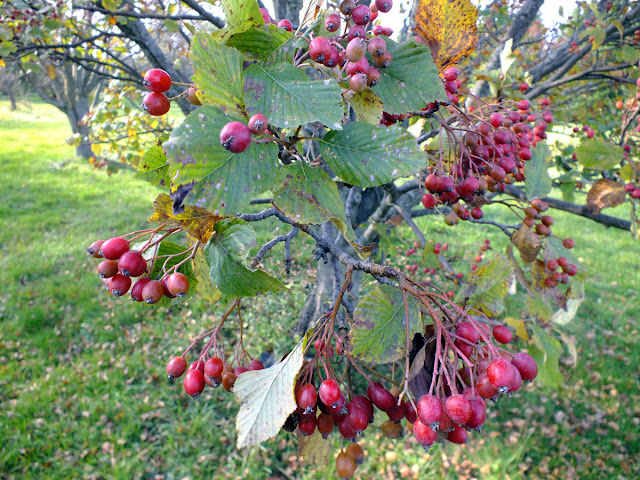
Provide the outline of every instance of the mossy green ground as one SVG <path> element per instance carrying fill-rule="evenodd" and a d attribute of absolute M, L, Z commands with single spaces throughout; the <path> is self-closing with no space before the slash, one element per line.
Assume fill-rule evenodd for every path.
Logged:
<path fill-rule="evenodd" d="M 143 228 L 157 190 L 133 179 L 127 170 L 110 177 L 75 159 L 72 148 L 63 143 L 69 132 L 64 116 L 51 107 L 36 103 L 11 113 L 5 100 L 0 101 L 0 155 L 3 184 L 0 205 L 0 267 L 4 281 L 0 304 L 0 478 L 122 478 L 197 479 L 201 478 L 306 479 L 331 477 L 326 468 L 303 465 L 296 456 L 296 438 L 284 433 L 262 446 L 238 452 L 234 448 L 234 420 L 236 409 L 231 395 L 221 390 L 209 391 L 196 403 L 185 396 L 180 385 L 168 385 L 163 371 L 168 358 L 182 351 L 192 338 L 212 324 L 226 305 L 210 306 L 194 298 L 169 307 L 154 308 L 107 296 L 94 272 L 96 262 L 83 252 L 92 240 Z M 564 329 L 578 345 L 578 363 L 576 367 L 563 355 L 564 388 L 551 392 L 531 383 L 517 397 L 499 402 L 492 412 L 482 435 L 473 434 L 469 446 L 435 447 L 425 455 L 410 436 L 394 442 L 380 438 L 382 414 L 362 439 L 368 456 L 356 478 L 424 478 L 631 479 L 640 477 L 640 439 L 639 334 L 640 244 L 626 232 L 611 230 L 575 216 L 555 212 L 554 233 L 576 239 L 576 252 L 590 271 L 584 303 L 575 321 Z M 278 357 L 296 341 L 288 336 L 312 279 L 310 245 L 297 243 L 290 295 L 259 298 L 246 308 L 248 348 L 255 354 L 273 349 Z M 439 219 L 422 219 L 423 229 L 434 239 L 474 251 L 486 236 L 498 250 L 507 246 L 506 238 L 498 231 L 463 225 L 447 230 Z M 275 222 L 257 231 L 263 241 L 274 233 Z M 281 272 L 278 249 L 269 268 Z M 613 213 L 625 216 L 626 206 L 620 206 Z M 224 333 L 229 338 L 235 335 L 232 325 Z M 414 241 L 406 232 L 406 248 Z"/>

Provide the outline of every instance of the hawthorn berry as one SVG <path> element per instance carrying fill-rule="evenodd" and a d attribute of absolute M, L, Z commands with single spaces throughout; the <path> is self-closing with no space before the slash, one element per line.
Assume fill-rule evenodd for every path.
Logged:
<path fill-rule="evenodd" d="M 153 116 L 161 116 L 167 113 L 170 109 L 170 102 L 164 93 L 151 92 L 146 95 L 145 96 L 142 103 L 142 109 L 146 111 Z"/>
<path fill-rule="evenodd" d="M 568 249 L 572 249 L 575 245 L 575 244 L 574 240 L 570 238 L 567 238 L 563 240 L 563 246 Z"/>
<path fill-rule="evenodd" d="M 131 278 L 118 273 L 109 279 L 109 289 L 112 295 L 116 296 L 116 297 L 124 295 L 128 292 L 131 286 Z"/>
<path fill-rule="evenodd" d="M 182 356 L 178 356 L 171 359 L 168 363 L 166 369 L 167 374 L 169 379 L 178 378 L 183 375 L 187 368 L 187 364 L 186 359 Z"/>
<path fill-rule="evenodd" d="M 252 371 L 256 371 L 264 369 L 264 365 L 263 364 L 260 360 L 254 359 L 252 360 L 251 360 L 248 366 L 248 370 Z"/>
<path fill-rule="evenodd" d="M 479 330 L 470 322 L 466 321 L 460 323 L 456 328 L 456 334 L 460 337 L 466 340 L 472 344 L 476 343 L 480 340 L 481 336 Z"/>
<path fill-rule="evenodd" d="M 129 250 L 121 256 L 118 262 L 118 266 L 123 275 L 134 277 L 137 277 L 146 272 L 147 266 L 146 261 L 139 251 Z"/>
<path fill-rule="evenodd" d="M 103 260 L 97 267 L 97 272 L 101 278 L 110 278 L 118 274 L 118 262 L 114 260 Z"/>
<path fill-rule="evenodd" d="M 463 428 L 459 426 L 455 426 L 454 429 L 447 434 L 447 438 L 450 442 L 458 444 L 463 444 L 467 443 L 468 439 L 468 435 L 467 431 Z"/>
<path fill-rule="evenodd" d="M 381 37 L 375 37 L 369 40 L 368 46 L 368 50 L 372 57 L 378 57 L 384 54 L 387 48 L 385 40 Z"/>
<path fill-rule="evenodd" d="M 134 301 L 140 302 L 144 301 L 142 294 L 142 292 L 145 286 L 151 279 L 147 277 L 142 277 L 136 281 L 131 290 L 131 296 Z"/>
<path fill-rule="evenodd" d="M 396 400 L 394 396 L 380 384 L 377 382 L 371 385 L 373 385 L 371 396 L 369 397 L 372 403 L 379 409 L 386 412 L 393 409 L 396 405 Z"/>
<path fill-rule="evenodd" d="M 363 26 L 369 23 L 371 16 L 371 11 L 367 5 L 357 5 L 351 15 L 353 22 L 357 25 Z"/>
<path fill-rule="evenodd" d="M 345 450 L 347 454 L 353 457 L 357 464 L 362 464 L 364 460 L 364 452 L 361 446 L 357 443 L 350 443 Z"/>
<path fill-rule="evenodd" d="M 251 133 L 247 125 L 238 121 L 232 121 L 225 125 L 220 132 L 220 141 L 224 148 L 234 153 L 240 153 L 245 151 L 251 142 Z"/>
<path fill-rule="evenodd" d="M 334 428 L 335 422 L 334 417 L 328 414 L 322 413 L 317 417 L 317 428 L 325 440 L 330 435 Z"/>
<path fill-rule="evenodd" d="M 419 419 L 413 424 L 413 433 L 417 441 L 427 450 L 437 439 L 437 432 L 424 423 Z"/>
<path fill-rule="evenodd" d="M 331 46 L 330 42 L 327 38 L 323 37 L 316 37 L 309 43 L 309 55 L 311 59 L 319 63 L 324 63 L 326 59 L 330 57 L 331 53 Z"/>
<path fill-rule="evenodd" d="M 198 106 L 203 104 L 201 102 L 197 95 L 198 88 L 194 87 L 190 87 L 187 91 L 186 98 L 189 103 Z"/>
<path fill-rule="evenodd" d="M 304 384 L 296 393 L 297 404 L 300 409 L 303 410 L 304 414 L 308 414 L 312 412 L 316 405 L 318 395 L 316 390 L 313 384 Z"/>
<path fill-rule="evenodd" d="M 513 338 L 512 332 L 507 326 L 503 325 L 497 325 L 493 327 L 492 332 L 495 339 L 502 344 L 506 344 L 511 342 Z"/>
<path fill-rule="evenodd" d="M 121 237 L 114 237 L 104 242 L 101 247 L 99 253 L 105 258 L 109 260 L 118 260 L 123 254 L 129 250 L 129 242 Z"/>
<path fill-rule="evenodd" d="M 380 80 L 381 76 L 380 72 L 375 68 L 374 67 L 370 67 L 370 71 L 367 77 L 368 77 L 368 85 L 370 86 L 374 86 L 378 84 Z"/>
<path fill-rule="evenodd" d="M 360 92 L 366 88 L 368 82 L 367 75 L 362 73 L 357 73 L 352 75 L 350 79 L 349 84 L 350 89 L 356 92 Z"/>
<path fill-rule="evenodd" d="M 168 290 L 171 295 L 179 297 L 183 297 L 189 289 L 189 281 L 185 275 L 179 272 L 174 272 L 166 278 L 166 280 L 163 285 Z"/>
<path fill-rule="evenodd" d="M 185 376 L 183 383 L 183 387 L 186 393 L 194 399 L 198 398 L 204 389 L 205 383 L 204 379 L 204 375 L 201 371 L 197 369 L 192 369 L 194 370 L 189 370 Z"/>
<path fill-rule="evenodd" d="M 261 8 L 259 9 L 265 23 L 265 24 L 269 24 L 273 22 L 272 21 L 269 13 L 267 9 L 263 8 Z"/>
<path fill-rule="evenodd" d="M 204 372 L 206 376 L 214 378 L 221 376 L 224 370 L 224 365 L 222 361 L 219 357 L 211 357 L 205 362 L 204 367 Z"/>
<path fill-rule="evenodd" d="M 355 38 L 366 38 L 366 33 L 365 28 L 359 25 L 353 25 L 355 26 L 351 27 L 347 34 L 347 40 L 350 41 Z"/>
<path fill-rule="evenodd" d="M 459 394 L 453 395 L 446 399 L 446 411 L 450 419 L 457 424 L 465 424 L 470 418 L 472 413 L 471 406 L 467 398 L 464 395 Z"/>
<path fill-rule="evenodd" d="M 441 401 L 436 397 L 432 395 L 424 395 L 418 400 L 417 407 L 417 414 L 420 421 L 427 426 L 434 430 L 438 430 L 440 421 L 441 421 L 443 413 L 443 407 Z"/>
<path fill-rule="evenodd" d="M 152 92 L 161 93 L 167 91 L 171 88 L 172 81 L 170 75 L 165 71 L 161 69 L 155 68 L 147 71 L 144 76 L 143 84 L 146 88 Z"/>
<path fill-rule="evenodd" d="M 381 426 L 381 430 L 384 436 L 390 439 L 395 439 L 399 438 L 403 436 L 403 430 L 401 424 L 394 423 L 390 420 L 386 420 Z"/>
<path fill-rule="evenodd" d="M 512 364 L 517 368 L 520 373 L 522 380 L 529 381 L 534 379 L 537 375 L 538 371 L 538 367 L 535 359 L 528 354 L 523 352 L 515 354 L 512 359 Z"/>
<path fill-rule="evenodd" d="M 308 418 L 301 418 L 298 424 L 298 427 L 303 436 L 308 436 L 312 435 L 316 428 L 317 422 L 316 417 L 312 417 Z"/>
<path fill-rule="evenodd" d="M 338 401 L 342 395 L 338 384 L 335 380 L 331 379 L 325 379 L 321 384 L 319 389 L 318 394 L 323 403 L 328 406 L 331 406 L 338 403 Z"/>
<path fill-rule="evenodd" d="M 435 198 L 432 194 L 426 193 L 422 196 L 421 200 L 424 207 L 429 210 L 434 208 L 436 204 L 436 202 Z"/>
<path fill-rule="evenodd" d="M 393 1 L 391 0 L 376 0 L 375 3 L 376 8 L 381 12 L 386 13 L 390 11 L 392 9 L 393 5 Z"/>
<path fill-rule="evenodd" d="M 153 304 L 160 301 L 164 295 L 164 287 L 161 281 L 155 280 L 151 280 L 143 287 L 142 292 L 142 297 L 145 303 L 149 304 Z"/>
<path fill-rule="evenodd" d="M 255 135 L 259 135 L 263 133 L 267 130 L 268 124 L 268 120 L 263 114 L 259 113 L 252 116 L 249 120 L 247 125 L 250 132 Z"/>
<path fill-rule="evenodd" d="M 277 26 L 284 29 L 289 32 L 292 32 L 293 30 L 293 26 L 291 22 L 287 19 L 281 19 L 277 24 Z"/>
<path fill-rule="evenodd" d="M 354 0 L 343 0 L 340 5 L 339 8 L 341 12 L 342 13 L 347 16 L 350 16 L 355 8 L 356 8 L 356 4 Z"/>
<path fill-rule="evenodd" d="M 499 357 L 491 361 L 487 368 L 487 375 L 491 383 L 498 388 L 498 391 L 506 391 L 511 383 L 513 382 L 513 372 L 510 363 L 503 358 Z"/>
<path fill-rule="evenodd" d="M 334 32 L 338 30 L 340 26 L 341 21 L 339 15 L 335 14 L 331 14 L 326 18 L 325 23 L 325 28 L 330 32 Z"/>
<path fill-rule="evenodd" d="M 231 391 L 234 385 L 237 378 L 237 375 L 233 372 L 229 371 L 225 371 L 222 375 L 222 384 L 223 388 L 227 391 Z"/>
<path fill-rule="evenodd" d="M 101 248 L 103 244 L 105 241 L 103 240 L 99 240 L 94 242 L 87 248 L 87 253 L 94 258 L 103 258 L 103 256 L 101 252 Z"/>
<path fill-rule="evenodd" d="M 338 454 L 336 461 L 336 472 L 340 479 L 348 479 L 352 478 L 355 472 L 357 467 L 356 460 L 351 455 L 344 451 L 343 451 Z"/>

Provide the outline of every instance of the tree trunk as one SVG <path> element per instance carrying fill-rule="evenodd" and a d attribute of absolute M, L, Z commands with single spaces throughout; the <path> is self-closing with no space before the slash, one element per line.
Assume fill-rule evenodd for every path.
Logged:
<path fill-rule="evenodd" d="M 277 20 L 287 19 L 291 21 L 294 27 L 297 28 L 300 22 L 299 15 L 302 10 L 303 4 L 302 0 L 275 0 L 273 1 L 276 19 Z"/>
<path fill-rule="evenodd" d="M 13 88 L 13 87 L 10 83 L 6 88 L 7 94 L 9 98 L 10 102 L 10 111 L 16 111 L 17 109 L 17 105 L 15 95 Z"/>
<path fill-rule="evenodd" d="M 89 131 L 87 125 L 82 120 L 85 115 L 89 113 L 89 98 L 84 89 L 76 92 L 76 98 L 74 104 L 65 113 L 67 116 L 72 130 L 74 134 L 79 134 L 82 140 L 82 141 L 76 148 L 76 155 L 87 159 L 94 156 L 91 144 L 88 139 Z"/>

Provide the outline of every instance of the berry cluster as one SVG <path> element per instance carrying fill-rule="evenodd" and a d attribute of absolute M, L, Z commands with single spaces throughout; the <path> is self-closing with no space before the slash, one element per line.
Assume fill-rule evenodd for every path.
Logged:
<path fill-rule="evenodd" d="M 251 135 L 261 135 L 268 129 L 268 120 L 262 113 L 253 115 L 249 120 L 247 125 L 239 121 L 233 121 L 226 124 L 222 129 L 220 133 L 220 141 L 224 148 L 234 153 L 241 153 L 247 149 L 251 142 Z"/>
<path fill-rule="evenodd" d="M 635 184 L 635 183 L 630 182 L 626 184 L 625 183 L 624 189 L 627 194 L 633 199 L 639 199 L 640 197 L 640 185 Z"/>
<path fill-rule="evenodd" d="M 587 125 L 583 125 L 582 129 L 581 129 L 577 126 L 573 128 L 573 132 L 575 133 L 579 133 L 581 131 L 586 132 L 586 134 L 587 138 L 591 139 L 595 136 L 595 132 L 592 128 Z M 575 153 L 574 155 L 574 160 L 575 158 Z"/>
<path fill-rule="evenodd" d="M 198 398 L 204 390 L 205 385 L 215 389 L 221 385 L 229 393 L 232 389 L 238 376 L 247 371 L 263 370 L 264 366 L 260 360 L 255 359 L 251 360 L 246 366 L 241 365 L 234 368 L 229 364 L 225 364 L 221 358 L 216 356 L 205 359 L 207 354 L 203 354 L 201 358 L 191 364 L 187 370 L 187 363 L 184 355 L 172 358 L 167 364 L 166 371 L 170 380 L 181 377 L 187 371 L 183 381 L 183 387 L 185 392 L 194 399 Z"/>
<path fill-rule="evenodd" d="M 147 262 L 152 264 L 160 257 L 152 257 L 147 259 L 142 255 L 156 244 L 150 240 L 139 250 L 130 250 L 130 242 L 122 237 L 114 237 L 107 240 L 99 240 L 92 243 L 87 249 L 88 254 L 95 258 L 105 258 L 97 267 L 97 271 L 111 294 L 117 297 L 122 296 L 131 290 L 131 297 L 134 301 L 152 304 L 159 302 L 164 296 L 169 298 L 184 297 L 189 289 L 189 280 L 184 274 L 178 271 L 179 264 L 169 269 L 164 268 L 160 271 L 164 274 L 159 278 L 153 279 L 148 276 L 152 269 L 148 267 Z M 140 277 L 133 283 L 132 278 Z"/>
<path fill-rule="evenodd" d="M 143 84 L 151 93 L 146 94 L 142 103 L 142 109 L 154 116 L 161 116 L 166 114 L 170 109 L 171 102 L 174 98 L 168 98 L 165 94 L 175 82 L 172 82 L 170 75 L 165 71 L 158 68 L 148 70 L 144 77 Z M 175 98 L 178 98 L 184 96 L 188 102 L 194 105 L 202 105 L 196 94 L 198 88 L 194 87 L 189 88 Z"/>

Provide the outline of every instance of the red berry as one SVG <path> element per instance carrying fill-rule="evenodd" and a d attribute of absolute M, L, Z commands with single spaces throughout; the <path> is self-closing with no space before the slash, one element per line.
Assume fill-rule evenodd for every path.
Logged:
<path fill-rule="evenodd" d="M 252 371 L 256 371 L 264 369 L 264 365 L 263 364 L 260 360 L 254 359 L 252 360 L 251 360 L 248 366 L 248 370 Z"/>
<path fill-rule="evenodd" d="M 166 369 L 169 379 L 178 378 L 183 375 L 186 370 L 187 366 L 187 362 L 183 356 L 179 356 L 171 359 L 168 363 Z"/>
<path fill-rule="evenodd" d="M 366 33 L 365 28 L 359 25 L 353 25 L 355 26 L 351 27 L 347 34 L 347 40 L 350 41 L 354 38 L 366 38 Z"/>
<path fill-rule="evenodd" d="M 331 406 L 337 403 L 341 396 L 341 392 L 338 384 L 335 380 L 331 379 L 326 379 L 321 383 L 318 394 L 323 403 L 328 406 Z"/>
<path fill-rule="evenodd" d="M 309 55 L 311 59 L 319 63 L 324 63 L 326 59 L 330 57 L 331 53 L 331 46 L 330 42 L 327 38 L 323 37 L 316 37 L 310 42 L 309 49 Z"/>
<path fill-rule="evenodd" d="M 361 25 L 362 26 L 368 24 L 371 17 L 371 12 L 368 6 L 364 5 L 359 5 L 352 11 L 352 18 L 353 22 L 357 25 Z"/>
<path fill-rule="evenodd" d="M 431 194 L 425 193 L 422 197 L 422 203 L 425 208 L 429 210 L 434 208 L 436 203 L 435 197 Z"/>
<path fill-rule="evenodd" d="M 441 402 L 438 398 L 432 395 L 423 395 L 419 400 L 417 406 L 417 411 L 418 417 L 423 424 L 434 430 L 438 430 L 440 421 L 441 421 L 444 409 Z"/>
<path fill-rule="evenodd" d="M 368 83 L 368 79 L 366 74 L 361 73 L 355 73 L 350 79 L 349 85 L 350 89 L 356 92 L 360 92 L 365 89 Z"/>
<path fill-rule="evenodd" d="M 205 362 L 201 360 L 196 360 L 189 365 L 188 371 L 196 369 L 203 373 L 204 373 L 205 369 Z"/>
<path fill-rule="evenodd" d="M 521 386 L 522 380 L 522 379 L 521 375 L 518 369 L 513 365 L 512 364 L 512 369 L 514 373 L 514 378 L 512 382 L 509 387 L 509 392 L 515 392 L 519 390 Z"/>
<path fill-rule="evenodd" d="M 389 12 L 392 8 L 393 4 L 392 0 L 375 0 L 375 5 L 379 11 L 385 13 Z"/>
<path fill-rule="evenodd" d="M 494 359 L 487 367 L 487 375 L 491 383 L 498 388 L 498 391 L 506 391 L 513 381 L 513 372 L 510 363 L 503 358 L 499 357 Z"/>
<path fill-rule="evenodd" d="M 352 62 L 348 63 L 345 70 L 348 75 L 354 75 L 358 73 L 361 73 L 365 75 L 368 75 L 370 68 L 367 58 L 363 58 L 357 62 Z"/>
<path fill-rule="evenodd" d="M 575 244 L 574 240 L 570 238 L 567 238 L 563 240 L 563 246 L 568 249 L 572 249 L 575 245 Z"/>
<path fill-rule="evenodd" d="M 347 405 L 348 415 L 348 420 L 356 433 L 360 433 L 368 427 L 369 423 L 369 417 L 367 413 L 357 404 L 353 402 L 349 402 Z M 403 410 L 400 418 L 404 417 L 404 410 Z"/>
<path fill-rule="evenodd" d="M 306 415 L 312 412 L 316 405 L 318 395 L 316 390 L 313 384 L 306 384 L 299 389 L 296 394 L 298 407 L 303 410 Z"/>
<path fill-rule="evenodd" d="M 465 428 L 478 429 L 485 423 L 486 415 L 486 405 L 484 400 L 476 398 L 471 398 L 469 402 L 471 406 L 472 413 L 470 418 L 465 425 Z"/>
<path fill-rule="evenodd" d="M 152 92 L 162 93 L 170 89 L 172 83 L 170 75 L 165 71 L 161 69 L 154 68 L 146 72 L 144 78 L 143 83 L 146 88 Z"/>
<path fill-rule="evenodd" d="M 481 208 L 480 207 L 476 207 L 471 210 L 471 216 L 475 219 L 481 219 L 483 216 L 483 212 Z"/>
<path fill-rule="evenodd" d="M 473 344 L 477 343 L 481 337 L 480 332 L 476 328 L 471 322 L 466 321 L 459 324 L 456 329 L 456 334 L 460 337 L 464 339 Z"/>
<path fill-rule="evenodd" d="M 182 297 L 186 294 L 189 289 L 189 281 L 185 275 L 179 272 L 175 272 L 168 276 L 165 281 L 163 285 L 168 290 L 171 295 L 175 296 Z"/>
<path fill-rule="evenodd" d="M 455 67 L 448 67 L 443 73 L 443 77 L 445 81 L 456 81 L 460 73 L 459 69 Z"/>
<path fill-rule="evenodd" d="M 372 57 L 378 57 L 384 54 L 387 49 L 386 43 L 384 39 L 380 37 L 375 37 L 370 40 L 367 48 Z"/>
<path fill-rule="evenodd" d="M 144 300 L 142 296 L 142 291 L 146 285 L 151 279 L 147 277 L 142 278 L 138 279 L 131 289 L 131 296 L 134 301 L 141 302 Z"/>
<path fill-rule="evenodd" d="M 238 121 L 232 121 L 225 125 L 220 132 L 220 141 L 224 148 L 234 153 L 240 153 L 246 150 L 251 142 L 251 133 L 247 125 Z"/>
<path fill-rule="evenodd" d="M 277 26 L 286 30 L 287 31 L 291 32 L 293 31 L 293 27 L 291 22 L 287 19 L 282 19 L 284 20 L 280 20 L 277 24 Z"/>
<path fill-rule="evenodd" d="M 248 368 L 244 366 L 239 366 L 235 368 L 233 372 L 236 376 L 237 377 L 239 376 L 249 370 L 248 369 Z"/>
<path fill-rule="evenodd" d="M 183 385 L 185 392 L 193 398 L 195 399 L 200 396 L 205 387 L 204 374 L 200 370 L 194 369 L 188 371 L 184 378 Z"/>
<path fill-rule="evenodd" d="M 121 274 L 117 274 L 109 279 L 109 289 L 112 295 L 117 296 L 121 296 L 126 294 L 129 290 L 131 286 L 131 278 L 127 276 Z"/>
<path fill-rule="evenodd" d="M 317 428 L 325 440 L 333 430 L 335 424 L 334 417 L 325 413 L 321 413 L 317 419 Z"/>
<path fill-rule="evenodd" d="M 144 96 L 142 105 L 142 109 L 146 111 L 153 116 L 161 116 L 167 113 L 170 109 L 170 102 L 164 93 L 151 92 Z"/>
<path fill-rule="evenodd" d="M 262 16 L 265 23 L 266 24 L 268 24 L 272 22 L 272 21 L 267 9 L 263 8 L 260 8 L 260 11 Z"/>
<path fill-rule="evenodd" d="M 372 403 L 367 397 L 362 395 L 358 395 L 353 398 L 352 403 L 357 405 L 366 412 L 369 420 L 369 422 L 373 421 L 374 413 L 374 408 Z"/>
<path fill-rule="evenodd" d="M 263 114 L 259 113 L 254 115 L 249 119 L 248 124 L 248 129 L 252 134 L 257 135 L 264 133 L 267 129 L 268 125 L 268 120 Z"/>
<path fill-rule="evenodd" d="M 121 237 L 114 237 L 104 242 L 101 247 L 100 252 L 106 259 L 113 260 L 118 260 L 123 254 L 129 250 L 129 242 Z"/>
<path fill-rule="evenodd" d="M 446 400 L 446 412 L 452 421 L 459 424 L 465 424 L 470 419 L 472 412 L 469 400 L 464 395 L 458 394 L 457 395 L 453 395 Z"/>
<path fill-rule="evenodd" d="M 145 303 L 150 304 L 156 303 L 160 301 L 164 295 L 164 287 L 161 281 L 155 280 L 151 280 L 143 287 L 142 292 L 142 297 Z"/>
<path fill-rule="evenodd" d="M 87 253 L 91 256 L 95 258 L 103 258 L 103 256 L 101 252 L 101 248 L 103 244 L 105 241 L 103 240 L 99 240 L 94 242 L 87 248 Z"/>
<path fill-rule="evenodd" d="M 298 427 L 303 436 L 308 436 L 312 435 L 316 428 L 317 422 L 316 417 L 312 417 L 308 418 L 304 418 L 299 421 Z"/>
<path fill-rule="evenodd" d="M 528 381 L 532 380 L 537 376 L 538 370 L 537 364 L 534 358 L 527 353 L 521 352 L 514 355 L 512 359 L 512 364 L 517 368 L 520 373 L 522 380 Z"/>
<path fill-rule="evenodd" d="M 506 344 L 512 341 L 513 337 L 511 330 L 507 326 L 501 325 L 496 325 L 493 329 L 493 335 L 496 340 L 502 344 Z"/>
<path fill-rule="evenodd" d="M 204 372 L 206 376 L 214 378 L 221 376 L 224 370 L 224 365 L 221 359 L 217 357 L 213 357 L 208 359 L 205 363 L 204 368 Z"/>
<path fill-rule="evenodd" d="M 364 56 L 366 52 L 367 48 L 366 41 L 362 38 L 353 38 L 347 45 L 345 52 L 347 59 L 352 62 L 357 62 L 361 60 Z"/>
<path fill-rule="evenodd" d="M 114 260 L 103 260 L 97 267 L 97 272 L 101 278 L 110 278 L 118 274 L 118 262 Z"/>
<path fill-rule="evenodd" d="M 147 269 L 147 265 L 145 260 L 140 252 L 129 250 L 121 256 L 118 262 L 118 266 L 123 275 L 134 277 L 137 277 L 145 273 Z"/>
<path fill-rule="evenodd" d="M 427 425 L 425 425 L 422 421 L 418 419 L 413 425 L 413 432 L 416 439 L 423 447 L 427 448 L 431 446 L 436 441 L 437 437 L 437 432 L 435 431 Z"/>
<path fill-rule="evenodd" d="M 334 32 L 338 30 L 340 26 L 341 21 L 339 16 L 336 14 L 331 14 L 326 18 L 325 23 L 325 28 L 330 32 Z"/>
<path fill-rule="evenodd" d="M 342 13 L 347 16 L 351 15 L 356 6 L 355 1 L 353 0 L 343 0 L 340 5 L 339 8 Z"/>
<path fill-rule="evenodd" d="M 477 378 L 476 381 L 475 386 L 478 393 L 482 398 L 489 399 L 496 397 L 499 395 L 497 388 L 490 382 L 486 372 L 482 372 Z"/>
<path fill-rule="evenodd" d="M 386 412 L 393 409 L 396 405 L 396 400 L 394 396 L 387 390 L 379 384 L 373 388 L 371 402 L 379 409 Z"/>
<path fill-rule="evenodd" d="M 504 120 L 502 116 L 499 113 L 495 112 L 490 115 L 489 120 L 489 121 L 493 127 L 497 128 L 501 126 Z"/>
<path fill-rule="evenodd" d="M 448 433 L 447 438 L 450 442 L 458 444 L 463 444 L 467 443 L 468 439 L 468 435 L 467 431 L 463 428 L 459 426 L 455 426 L 453 430 Z"/>

